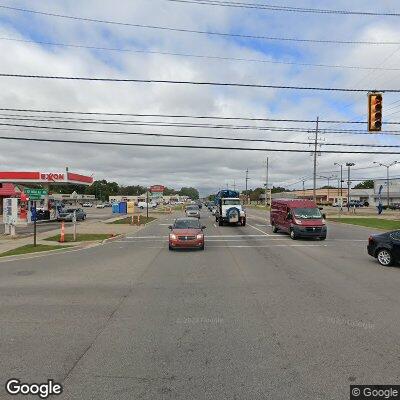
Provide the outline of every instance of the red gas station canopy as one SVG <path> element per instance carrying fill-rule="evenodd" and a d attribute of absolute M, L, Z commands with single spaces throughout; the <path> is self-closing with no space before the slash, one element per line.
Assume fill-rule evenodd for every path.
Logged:
<path fill-rule="evenodd" d="M 93 182 L 93 177 L 70 172 L 27 172 L 5 171 L 0 171 L 0 183 L 6 183 L 35 184 L 41 185 L 46 184 L 78 184 L 90 186 Z"/>

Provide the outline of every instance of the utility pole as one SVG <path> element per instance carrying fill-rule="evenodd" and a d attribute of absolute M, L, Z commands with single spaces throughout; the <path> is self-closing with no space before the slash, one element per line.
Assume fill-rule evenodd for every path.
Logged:
<path fill-rule="evenodd" d="M 334 165 L 340 166 L 340 195 L 342 198 L 343 194 L 343 165 L 339 163 L 336 163 L 335 161 Z"/>
<path fill-rule="evenodd" d="M 372 163 L 377 164 L 380 166 L 382 166 L 386 168 L 387 170 L 387 205 L 389 208 L 390 200 L 390 190 L 389 185 L 390 181 L 389 176 L 389 168 L 394 165 L 400 163 L 397 161 L 395 161 L 390 164 L 386 164 L 375 162 Z"/>
<path fill-rule="evenodd" d="M 305 198 L 305 180 L 302 180 L 302 186 L 303 194 L 303 198 Z"/>
<path fill-rule="evenodd" d="M 350 168 L 356 164 L 354 163 L 346 163 L 346 165 L 348 168 L 348 180 L 347 184 L 348 188 L 347 199 L 347 208 L 349 212 L 350 206 Z"/>
<path fill-rule="evenodd" d="M 236 187 L 235 180 L 233 180 L 233 190 L 236 191 Z"/>
<path fill-rule="evenodd" d="M 268 189 L 269 167 L 269 157 L 267 157 L 266 160 L 266 175 L 265 192 L 265 205 L 266 207 L 268 203 L 267 198 Z"/>
<path fill-rule="evenodd" d="M 248 169 L 246 169 L 245 187 L 246 195 L 246 204 L 248 204 L 248 179 L 249 181 L 248 174 Z"/>
<path fill-rule="evenodd" d="M 322 176 L 322 175 L 319 177 L 327 179 L 328 183 L 327 196 L 327 200 L 329 203 L 330 191 L 330 181 L 331 179 L 337 177 L 333 175 L 331 176 Z"/>
<path fill-rule="evenodd" d="M 147 187 L 146 189 L 146 223 L 148 222 L 149 214 L 149 191 L 148 193 L 149 189 Z"/>
<path fill-rule="evenodd" d="M 314 154 L 313 173 L 313 201 L 316 202 L 316 189 L 317 169 L 317 157 L 318 139 L 319 121 L 319 117 L 317 117 L 316 122 L 315 138 L 314 143 Z"/>

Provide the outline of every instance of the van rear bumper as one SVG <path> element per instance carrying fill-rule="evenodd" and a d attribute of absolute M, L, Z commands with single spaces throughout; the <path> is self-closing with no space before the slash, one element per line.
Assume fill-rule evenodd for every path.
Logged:
<path fill-rule="evenodd" d="M 327 227 L 325 226 L 318 226 L 314 227 L 306 226 L 292 225 L 292 228 L 297 236 L 300 237 L 322 237 L 326 236 L 327 232 Z"/>

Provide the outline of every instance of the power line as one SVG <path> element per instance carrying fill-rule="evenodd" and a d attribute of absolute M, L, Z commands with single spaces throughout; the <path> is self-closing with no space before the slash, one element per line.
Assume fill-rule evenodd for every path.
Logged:
<path fill-rule="evenodd" d="M 240 8 L 257 9 L 271 11 L 296 12 L 301 13 L 333 14 L 342 15 L 350 15 L 373 16 L 386 16 L 399 17 L 400 13 L 392 12 L 384 12 L 362 11 L 346 10 L 324 9 L 297 7 L 274 5 L 270 4 L 248 3 L 228 1 L 208 0 L 165 0 L 170 2 L 194 4 L 205 5 L 229 7 Z"/>
<path fill-rule="evenodd" d="M 228 87 L 280 89 L 295 90 L 318 91 L 354 92 L 355 93 L 366 93 L 375 91 L 380 92 L 395 93 L 399 93 L 400 89 L 380 89 L 376 88 L 372 89 L 338 88 L 330 87 L 291 86 L 283 85 L 255 84 L 247 83 L 200 81 L 167 80 L 153 79 L 118 78 L 103 78 L 68 76 L 45 75 L 23 74 L 0 73 L 0 77 L 37 79 L 56 80 L 84 81 L 101 82 L 139 83 L 175 84 L 182 85 L 215 86 Z"/>
<path fill-rule="evenodd" d="M 117 21 L 81 17 L 56 13 L 47 12 L 0 5 L 0 8 L 21 12 L 59 18 L 94 23 L 98 23 L 122 26 L 167 31 L 182 33 L 187 33 L 225 37 L 232 37 L 250 39 L 274 41 L 296 42 L 300 43 L 339 44 L 375 45 L 399 45 L 400 42 L 384 41 L 350 41 L 315 39 L 311 39 L 287 37 L 280 37 L 244 34 L 239 34 L 223 32 L 198 30 L 165 26 L 143 24 L 139 24 Z"/>
<path fill-rule="evenodd" d="M 67 110 L 57 110 L 35 109 L 7 108 L 0 108 L 0 111 L 23 112 L 53 114 L 87 115 L 110 116 L 120 117 L 122 116 L 131 117 L 152 117 L 171 118 L 194 119 L 227 120 L 249 121 L 260 122 L 282 122 L 305 123 L 315 123 L 315 120 L 309 119 L 272 118 L 250 117 L 221 116 L 201 115 L 168 114 L 140 113 L 126 113 L 96 112 L 91 112 Z M 340 124 L 367 124 L 367 121 L 356 121 L 334 120 L 320 120 L 319 123 Z M 400 125 L 400 121 L 387 121 L 382 124 L 391 125 Z M 56 116 L 50 116 L 47 118 L 59 118 Z M 342 130 L 339 132 L 347 132 L 346 130 Z M 327 128 L 322 129 L 327 131 Z"/>
<path fill-rule="evenodd" d="M 212 116 L 194 115 L 172 114 L 137 113 L 125 113 L 95 112 L 91 112 L 64 110 L 27 109 L 14 108 L 0 108 L 0 111 L 22 112 L 43 113 L 65 114 L 88 115 L 120 116 L 147 117 L 179 118 L 200 119 L 230 120 L 257 121 L 280 122 L 315 123 L 315 120 L 297 119 L 290 119 L 264 118 L 225 116 Z M 362 121 L 351 121 L 329 120 L 320 120 L 319 123 L 348 124 L 365 124 L 368 122 Z M 400 122 L 394 122 L 391 124 L 400 124 Z"/>
<path fill-rule="evenodd" d="M 42 41 L 37 41 L 13 38 L 0 37 L 0 40 L 11 41 L 33 44 L 37 44 L 53 46 L 66 47 L 83 49 L 122 52 L 128 52 L 140 54 L 163 55 L 194 58 L 201 59 L 222 60 L 244 62 L 248 62 L 272 64 L 287 65 L 301 66 L 323 68 L 350 69 L 359 70 L 369 70 L 396 71 L 400 71 L 400 68 L 394 68 L 374 67 L 354 65 L 322 64 L 285 61 L 270 60 L 246 58 L 231 57 L 217 56 L 202 54 L 184 53 L 163 51 L 145 50 L 141 50 L 126 48 L 121 48 L 101 47 L 89 45 L 84 45 L 61 43 Z"/>
<path fill-rule="evenodd" d="M 218 150 L 227 150 L 227 146 L 213 146 L 191 145 L 181 145 L 161 144 L 139 143 L 106 142 L 94 141 L 87 141 L 56 139 L 51 139 L 24 137 L 18 137 L 0 136 L 1 140 L 29 141 L 34 142 L 40 142 L 72 144 L 82 144 L 105 145 L 119 146 L 142 147 L 173 148 L 199 149 Z M 240 147 L 228 147 L 229 150 L 245 151 L 278 152 L 303 153 L 309 153 L 309 150 L 295 149 L 258 148 Z M 377 154 L 377 151 L 369 151 L 325 150 L 320 150 L 320 153 L 333 154 Z M 392 152 L 380 152 L 381 155 L 400 155 L 400 152 L 390 151 Z"/>
<path fill-rule="evenodd" d="M 52 114 L 90 115 L 115 116 L 140 117 L 152 117 L 171 118 L 194 119 L 231 120 L 269 122 L 282 122 L 305 123 L 315 123 L 315 120 L 309 119 L 272 118 L 248 117 L 239 116 L 241 117 L 229 116 L 194 115 L 172 114 L 137 113 L 126 113 L 96 112 L 91 112 L 68 110 L 29 109 L 12 108 L 0 108 L 0 111 L 21 112 L 41 113 Z M 320 120 L 319 123 L 340 124 L 367 124 L 367 121 L 356 121 L 334 120 Z M 392 125 L 400 125 L 400 121 L 393 121 L 389 122 L 383 122 L 383 124 Z M 51 118 L 59 118 L 57 117 L 48 117 Z"/>
<path fill-rule="evenodd" d="M 283 144 L 292 144 L 311 145 L 313 142 L 299 141 L 291 141 L 267 139 L 247 138 L 237 138 L 233 137 L 185 135 L 158 133 L 135 132 L 117 131 L 94 129 L 88 129 L 64 127 L 45 126 L 18 124 L 4 123 L 0 123 L 0 126 L 5 126 L 26 128 L 39 129 L 45 129 L 51 131 L 65 131 L 81 133 L 107 134 L 114 135 L 129 135 L 146 136 L 162 138 L 164 137 L 196 139 L 222 140 L 231 141 L 256 142 L 278 143 Z M 400 148 L 400 145 L 386 145 L 376 144 L 354 143 L 339 143 L 323 142 L 325 143 L 318 142 L 319 145 L 330 146 L 357 147 L 380 148 Z M 292 132 L 296 134 L 296 131 Z"/>
<path fill-rule="evenodd" d="M 140 126 L 163 127 L 192 128 L 217 129 L 238 130 L 254 130 L 280 132 L 311 133 L 312 129 L 308 128 L 273 126 L 241 125 L 234 125 L 202 123 L 173 122 L 159 121 L 110 120 L 94 119 L 81 119 L 66 117 L 62 117 L 65 119 L 58 119 L 61 117 L 55 117 L 51 116 L 46 118 L 42 118 L 35 116 L 28 116 L 0 114 L 0 120 L 26 121 L 39 122 L 73 123 L 86 124 L 118 125 L 125 126 Z M 351 129 L 322 128 L 324 129 L 318 129 L 323 133 L 365 134 L 372 135 L 367 131 Z M 400 130 L 386 130 L 379 133 L 381 135 L 400 135 Z"/>

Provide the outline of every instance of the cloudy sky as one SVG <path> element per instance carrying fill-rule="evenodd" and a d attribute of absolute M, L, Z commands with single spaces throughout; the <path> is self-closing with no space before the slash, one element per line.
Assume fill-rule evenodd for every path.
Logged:
<path fill-rule="evenodd" d="M 67 19 L 0 8 L 0 73 L 116 78 L 210 81 L 299 86 L 358 88 L 400 88 L 400 45 L 335 44 L 266 40 L 188 33 Z M 210 136 L 308 142 L 313 133 L 221 128 L 204 128 L 138 125 L 142 122 L 215 124 L 314 129 L 314 123 L 195 120 L 163 117 L 80 115 L 68 114 L 60 116 L 44 113 L 0 111 L 0 123 L 84 129 L 119 131 L 119 135 L 81 131 L 69 131 L 0 125 L 1 136 L 181 145 L 224 146 L 226 150 L 164 148 L 76 144 L 39 143 L 0 140 L 0 170 L 61 170 L 67 166 L 74 171 L 94 175 L 96 179 L 114 180 L 122 184 L 163 184 L 170 187 L 195 186 L 204 194 L 229 186 L 244 187 L 245 170 L 249 169 L 249 187 L 261 186 L 265 179 L 265 158 L 269 157 L 270 184 L 301 188 L 303 178 L 307 188 L 312 186 L 312 156 L 308 153 L 261 151 L 235 151 L 230 147 L 248 147 L 264 149 L 309 149 L 309 145 L 251 142 L 213 141 L 209 139 L 163 138 L 163 134 Z M 155 114 L 295 119 L 349 120 L 366 121 L 366 93 L 351 93 L 137 83 L 96 82 L 26 79 L 0 77 L 0 108 L 139 114 Z M 314 14 L 203 5 L 160 0 L 82 0 L 76 8 L 77 1 L 14 1 L 0 0 L 0 5 L 57 14 L 127 23 L 246 35 L 346 41 L 397 41 L 400 36 L 400 17 Z M 321 150 L 376 150 L 377 154 L 322 154 L 318 159 L 318 174 L 326 177 L 338 173 L 334 163 L 356 162 L 353 178 L 382 177 L 386 173 L 382 167 L 373 167 L 372 161 L 388 163 L 396 160 L 396 156 L 378 154 L 395 148 L 342 147 L 323 145 Z M 377 2 L 363 0 L 309 1 L 286 0 L 275 3 L 286 6 L 381 11 L 400 11 L 396 0 Z M 327 132 L 320 134 L 325 143 L 398 145 L 397 136 L 348 134 Z M 400 95 L 386 93 L 384 97 L 384 121 L 400 121 Z M 320 124 L 322 129 L 366 129 L 366 125 Z M 120 132 L 156 133 L 161 136 L 124 135 Z M 400 167 L 393 167 L 393 176 L 400 175 Z M 389 125 L 388 130 L 400 130 L 396 125 Z M 317 67 L 303 64 L 330 65 Z M 320 184 L 326 184 L 326 179 L 321 177 Z M 251 3 L 266 4 L 258 0 Z M 187 54 L 181 56 L 164 53 Z"/>

